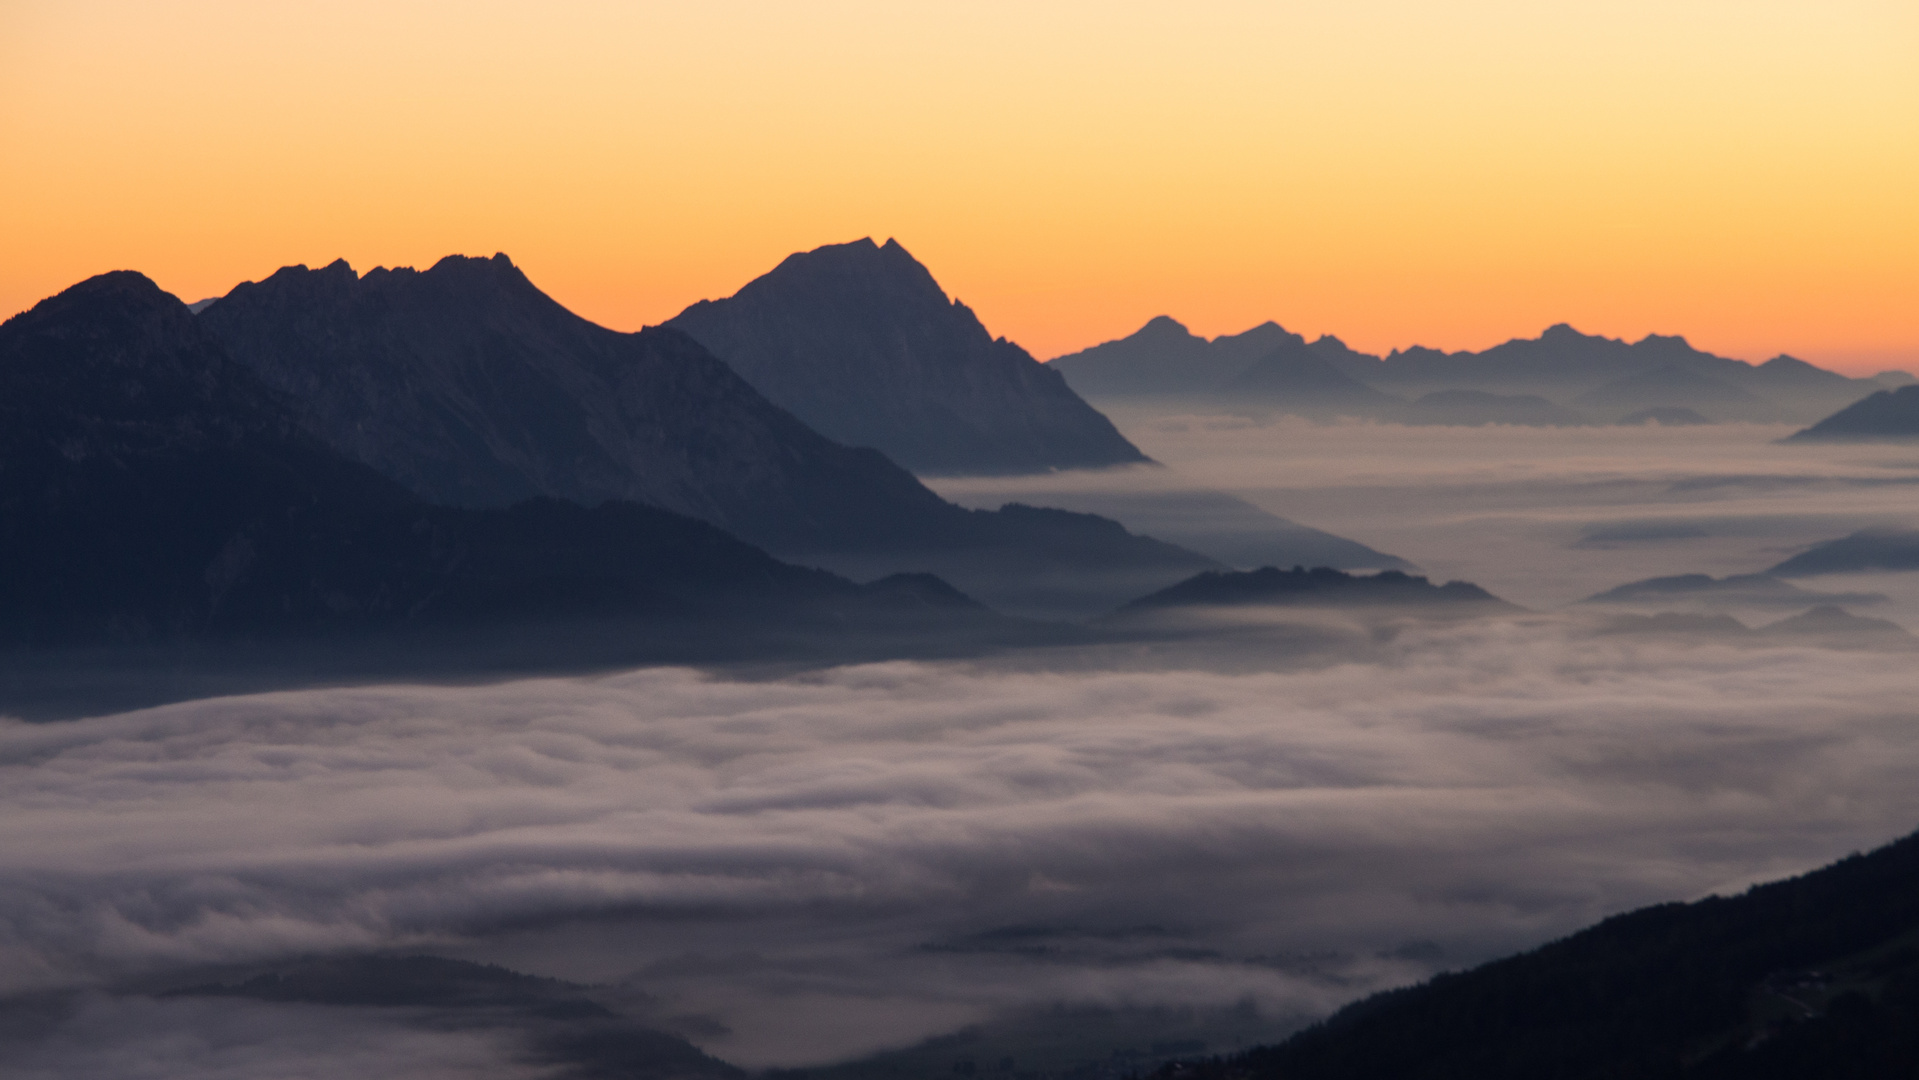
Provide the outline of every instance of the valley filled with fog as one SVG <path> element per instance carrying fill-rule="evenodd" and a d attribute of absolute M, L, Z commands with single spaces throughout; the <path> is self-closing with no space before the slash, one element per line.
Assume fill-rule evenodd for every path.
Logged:
<path fill-rule="evenodd" d="M 0 992 L 37 1004 L 0 1030 L 11 1076 L 142 1071 L 141 1075 L 359 1075 L 368 1061 L 419 1063 L 410 1075 L 547 1075 L 566 1056 L 543 1048 L 541 1018 L 477 1027 L 418 1006 L 351 1011 L 310 1004 L 181 996 L 174 992 L 309 955 L 422 953 L 576 983 L 596 1006 L 745 1068 L 833 1066 L 974 1027 L 976 1044 L 926 1054 L 1019 1067 L 1270 1040 L 1363 995 L 1534 945 L 1632 907 L 1737 890 L 1891 840 L 1919 825 L 1919 666 L 1901 638 L 1739 634 L 1619 620 L 1669 610 L 1733 617 L 1754 630 L 1838 597 L 1849 613 L 1919 629 L 1919 572 L 1795 577 L 1805 601 L 1575 603 L 1641 578 L 1759 573 L 1814 544 L 1870 527 L 1911 525 L 1919 452 L 1909 445 L 1778 445 L 1786 426 L 1428 427 L 1110 410 L 1117 427 L 1160 466 L 928 482 L 969 507 L 1014 501 L 1098 512 L 1234 564 L 1258 548 L 1262 515 L 1354 540 L 1438 581 L 1463 578 L 1524 609 L 1483 617 L 1249 608 L 1177 642 L 1054 643 L 958 659 L 765 669 L 666 667 L 498 682 L 317 686 L 0 730 Z M 1045 1048 L 1019 1033 L 1042 1015 L 1081 1017 Z M 1191 520 L 1197 504 L 1224 507 L 1216 529 Z M 1122 1036 L 1085 1017 L 1125 1017 Z"/>

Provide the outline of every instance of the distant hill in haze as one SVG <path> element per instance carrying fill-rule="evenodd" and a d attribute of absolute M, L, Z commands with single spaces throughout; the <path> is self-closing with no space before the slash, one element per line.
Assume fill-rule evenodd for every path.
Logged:
<path fill-rule="evenodd" d="M 1533 951 L 1360 1001 L 1283 1043 L 1209 1061 L 1187 1061 L 1155 1074 L 1161 1080 L 1453 1080 L 1608 1080 L 1623 1077 L 1717 1080 L 1882 1078 L 1919 1076 L 1919 836 L 1910 836 L 1865 855 L 1857 854 L 1804 876 L 1751 888 L 1740 895 L 1660 905 L 1623 914 Z"/>
<path fill-rule="evenodd" d="M 447 257 L 428 270 L 374 270 L 361 277 L 342 261 L 319 270 L 289 267 L 258 283 L 242 284 L 197 317 L 227 350 L 291 403 L 308 432 L 332 447 L 396 480 L 424 499 L 462 506 L 501 506 L 538 494 L 592 505 L 606 499 L 638 500 L 711 522 L 780 556 L 864 578 L 903 572 L 933 571 L 994 607 L 1047 616 L 1090 615 L 1139 592 L 1217 565 L 1210 559 L 1126 531 L 1092 515 L 964 510 L 944 501 L 878 451 L 840 446 L 773 403 L 691 337 L 670 327 L 623 334 L 589 323 L 543 294 L 502 254 L 489 259 Z M 1058 377 L 1029 361 L 1041 384 Z M 1105 419 L 1071 398 L 1106 431 Z"/>
<path fill-rule="evenodd" d="M 1800 442 L 1894 441 L 1919 440 L 1919 384 L 1875 392 L 1790 437 L 1787 441 Z"/>
<path fill-rule="evenodd" d="M 1328 568 L 1281 570 L 1273 566 L 1252 571 L 1204 573 L 1129 603 L 1114 614 L 1121 616 L 1143 614 L 1166 609 L 1271 605 L 1325 607 L 1440 607 L 1487 611 L 1520 609 L 1470 583 L 1457 581 L 1434 586 L 1427 578 L 1389 569 L 1372 575 L 1351 574 Z"/>
<path fill-rule="evenodd" d="M 1326 335 L 1310 342 L 1269 323 L 1257 329 L 1267 342 L 1282 336 L 1287 344 L 1309 350 L 1348 378 L 1382 394 L 1413 401 L 1438 393 L 1470 392 L 1505 397 L 1533 397 L 1608 422 L 1694 414 L 1711 421 L 1797 419 L 1811 420 L 1907 376 L 1893 371 L 1871 379 L 1852 379 L 1785 355 L 1756 365 L 1697 350 L 1681 337 L 1654 335 L 1632 342 L 1585 334 L 1561 323 L 1530 339 L 1515 339 L 1479 352 L 1449 352 L 1416 346 L 1381 357 L 1356 351 Z M 1232 408 L 1236 400 L 1227 387 L 1259 357 L 1242 354 L 1234 338 L 1202 339 L 1163 315 L 1132 335 L 1051 361 L 1089 400 Z M 1374 412 L 1378 418 L 1447 423 L 1441 411 Z M 1459 423 L 1566 423 L 1570 420 L 1488 420 L 1484 410 L 1461 410 Z"/>
<path fill-rule="evenodd" d="M 1874 604 L 1887 602 L 1887 595 L 1872 593 L 1850 593 L 1842 594 L 1808 591 L 1770 574 L 1746 574 L 1715 578 L 1705 574 L 1684 574 L 1646 579 L 1621 585 L 1587 598 L 1581 604 L 1663 604 L 1678 601 L 1760 607 L 1805 607 L 1811 604 Z"/>
<path fill-rule="evenodd" d="M 593 508 L 542 497 L 502 509 L 435 506 L 309 435 L 285 399 L 233 358 L 186 307 L 140 274 L 122 271 L 89 279 L 0 325 L 0 646 L 37 648 L 341 638 L 584 622 L 615 628 L 604 636 L 609 655 L 644 655 L 647 627 L 693 652 L 703 634 L 717 652 L 761 633 L 903 635 L 991 615 L 966 599 L 911 579 L 860 585 L 820 570 L 788 565 L 702 521 L 650 506 L 612 500 Z"/>
<path fill-rule="evenodd" d="M 993 338 L 969 308 L 947 296 L 926 268 L 893 239 L 881 246 L 865 239 L 793 255 L 728 298 L 697 303 L 666 323 L 700 341 L 767 397 L 828 437 L 851 446 L 874 447 L 912 471 L 933 474 L 1008 474 L 1144 462 L 1146 458 L 1059 376 L 1011 341 Z"/>
<path fill-rule="evenodd" d="M 1656 413 L 1660 410 L 1682 409 L 1692 414 L 1726 420 L 1770 421 L 1779 418 L 1780 407 L 1726 380 L 1676 363 L 1628 375 L 1571 398 L 1569 405 L 1610 421 Z"/>
<path fill-rule="evenodd" d="M 1300 415 L 1364 417 L 1392 412 L 1405 404 L 1399 399 L 1379 391 L 1347 375 L 1296 335 L 1288 335 L 1280 344 L 1217 386 L 1215 395 L 1248 408 L 1268 408 Z"/>
<path fill-rule="evenodd" d="M 1919 530 L 1884 528 L 1874 528 L 1860 531 L 1845 537 L 1816 545 L 1772 567 L 1767 573 L 1782 577 L 1801 577 L 1821 574 L 1873 571 L 1919 571 Z"/>
<path fill-rule="evenodd" d="M 1576 426 L 1592 422 L 1584 413 L 1553 403 L 1535 395 L 1505 395 L 1476 390 L 1442 390 L 1427 394 L 1393 415 L 1404 423 L 1461 426 L 1503 424 L 1523 426 Z"/>

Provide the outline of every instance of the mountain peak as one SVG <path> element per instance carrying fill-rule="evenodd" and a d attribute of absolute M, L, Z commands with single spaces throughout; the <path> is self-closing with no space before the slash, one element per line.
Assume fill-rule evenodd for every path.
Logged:
<path fill-rule="evenodd" d="M 949 473 L 1009 473 L 1145 461 L 1108 421 L 1079 399 L 1056 373 L 1004 338 L 995 339 L 967 306 L 949 297 L 927 269 L 893 238 L 881 246 L 866 238 L 791 255 L 728 299 L 697 303 L 667 323 L 699 340 L 763 394 L 830 438 L 852 446 L 873 446 L 914 470 Z"/>
<path fill-rule="evenodd" d="M 1591 339 L 1596 336 L 1582 333 L 1568 323 L 1560 322 L 1549 327 L 1541 333 L 1539 340 L 1544 343 L 1556 344 L 1577 342 Z"/>
<path fill-rule="evenodd" d="M 180 332 L 191 325 L 192 317 L 183 303 L 140 272 L 121 269 L 90 277 L 6 320 L 6 324 L 57 326 L 79 311 L 112 312 L 119 328 L 140 327 L 143 334 Z"/>

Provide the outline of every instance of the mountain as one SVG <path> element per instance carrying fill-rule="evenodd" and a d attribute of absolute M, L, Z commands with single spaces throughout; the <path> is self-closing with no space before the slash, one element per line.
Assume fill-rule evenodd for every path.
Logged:
<path fill-rule="evenodd" d="M 1392 411 L 1404 404 L 1400 400 L 1372 388 L 1341 372 L 1334 364 L 1317 353 L 1299 336 L 1289 334 L 1280 346 L 1256 360 L 1214 389 L 1214 395 L 1239 407 L 1262 408 L 1299 415 L 1366 417 Z"/>
<path fill-rule="evenodd" d="M 1646 579 L 1625 584 L 1587 598 L 1581 604 L 1663 604 L 1678 601 L 1745 606 L 1782 607 L 1804 607 L 1810 604 L 1869 604 L 1885 602 L 1888 598 L 1883 594 L 1867 593 L 1836 594 L 1808 591 L 1770 574 L 1732 575 L 1717 579 L 1705 574 L 1688 574 Z"/>
<path fill-rule="evenodd" d="M 1853 615 L 1837 605 L 1825 604 L 1761 627 L 1763 633 L 1826 644 L 1843 645 L 1909 647 L 1919 641 L 1903 627 L 1891 621 Z"/>
<path fill-rule="evenodd" d="M 1156 1075 L 1164 1080 L 1343 1080 L 1472 1078 L 1482 1080 L 1598 1080 L 1625 1077 L 1703 1080 L 1919 1076 L 1919 874 L 1919 834 L 1800 877 L 1753 887 L 1741 895 L 1659 905 L 1624 914 L 1534 951 L 1363 1000 L 1282 1043 L 1222 1059 L 1169 1066 Z"/>
<path fill-rule="evenodd" d="M 1048 367 L 1061 373 L 1076 392 L 1090 400 L 1180 396 L 1208 394 L 1296 336 L 1270 321 L 1243 333 L 1209 340 L 1192 334 L 1184 325 L 1165 315 L 1155 317 L 1134 334 L 1048 361 Z"/>
<path fill-rule="evenodd" d="M 867 239 L 794 254 L 729 298 L 697 303 L 666 323 L 699 341 L 770 399 L 831 439 L 853 446 L 874 447 L 914 472 L 941 474 L 1009 474 L 1143 462 L 1147 459 L 1104 417 L 1076 395 L 1060 375 L 1005 338 L 994 339 L 968 307 L 948 298 L 929 272 L 893 239 L 881 247 Z"/>
<path fill-rule="evenodd" d="M 1579 412 L 1553 403 L 1535 395 L 1504 395 L 1475 390 L 1445 390 L 1426 394 L 1399 412 L 1398 416 L 1404 423 L 1422 425 L 1481 426 L 1491 424 L 1526 426 L 1578 426 L 1590 423 L 1589 419 Z"/>
<path fill-rule="evenodd" d="M 1767 573 L 1783 577 L 1799 577 L 1830 573 L 1919 570 L 1919 530 L 1878 528 L 1863 530 L 1842 538 L 1817 545 L 1771 568 Z"/>
<path fill-rule="evenodd" d="M 1680 408 L 1717 420 L 1772 420 L 1781 412 L 1776 405 L 1725 380 L 1677 363 L 1648 370 L 1633 373 L 1572 398 L 1570 405 L 1612 421 L 1658 409 Z"/>
<path fill-rule="evenodd" d="M 1885 385 L 1900 372 L 1870 379 L 1852 379 L 1784 355 L 1756 365 L 1695 349 L 1682 337 L 1650 335 L 1634 343 L 1580 332 L 1563 323 L 1550 327 L 1535 339 L 1514 339 L 1482 351 L 1449 352 L 1417 346 L 1381 357 L 1356 351 L 1330 335 L 1308 342 L 1268 322 L 1241 338 L 1257 337 L 1267 350 L 1300 345 L 1349 379 L 1381 393 L 1408 399 L 1465 391 L 1504 397 L 1530 397 L 1628 422 L 1687 419 L 1681 409 L 1721 419 L 1816 418 Z M 1234 396 L 1223 389 L 1259 357 L 1246 355 L 1233 337 L 1205 341 L 1163 315 L 1132 336 L 1052 360 L 1078 391 L 1095 400 L 1162 399 L 1182 403 L 1235 404 Z M 1450 423 L 1533 422 L 1486 419 L 1486 409 L 1447 407 L 1401 413 L 1410 422 Z"/>
<path fill-rule="evenodd" d="M 1250 606 L 1359 607 L 1401 606 L 1514 611 L 1520 610 L 1471 583 L 1457 581 L 1435 586 L 1427 578 L 1389 569 L 1372 575 L 1356 575 L 1326 568 L 1281 570 L 1271 566 L 1248 572 L 1207 572 L 1129 603 L 1115 614 L 1124 615 L 1179 608 Z"/>
<path fill-rule="evenodd" d="M 1919 439 L 1919 384 L 1875 392 L 1790 437 L 1785 441 L 1808 442 L 1853 441 L 1907 441 Z"/>
<path fill-rule="evenodd" d="M 968 511 L 947 503 L 876 450 L 842 447 L 767 399 L 691 337 L 670 327 L 621 334 L 581 319 L 538 290 L 503 254 L 489 259 L 447 257 L 425 272 L 377 269 L 360 276 L 342 261 L 319 270 L 287 267 L 261 282 L 242 284 L 197 317 L 214 338 L 295 407 L 304 428 L 333 448 L 380 471 L 427 500 L 463 506 L 501 506 L 538 494 L 591 505 L 609 499 L 641 501 L 711 522 L 779 556 L 863 578 L 905 572 L 932 571 L 995 607 L 1038 615 L 1090 615 L 1137 593 L 1141 581 L 1165 584 L 1218 564 L 1087 515 L 1043 517 L 1027 512 Z"/>
<path fill-rule="evenodd" d="M 956 603 L 910 578 L 861 586 L 826 572 L 785 564 L 707 523 L 655 507 L 611 500 L 593 508 L 541 497 L 506 508 L 469 509 L 429 505 L 366 465 L 343 457 L 310 435 L 284 399 L 233 358 L 184 305 L 135 272 L 95 276 L 0 325 L 0 645 L 36 647 L 363 638 L 400 632 L 466 634 L 481 628 L 587 624 L 613 627 L 599 647 L 630 658 L 654 635 L 680 654 L 730 651 L 755 636 L 910 635 L 971 623 L 974 629 L 1010 623 L 961 598 Z"/>
<path fill-rule="evenodd" d="M 1104 516 L 1124 522 L 1128 527 L 1203 554 L 1231 568 L 1252 568 L 1269 564 L 1327 566 L 1339 569 L 1414 569 L 1406 561 L 1350 540 L 1279 517 L 1238 498 L 1219 491 L 1165 484 L 1172 471 L 1155 469 L 1145 482 L 1134 482 L 1122 473 L 1064 474 L 1039 485 L 1028 478 L 970 478 L 937 482 L 937 491 L 967 506 L 998 506 L 1021 499 L 1041 501 L 1051 507 Z"/>
<path fill-rule="evenodd" d="M 198 317 L 202 325 L 266 384 L 292 400 L 310 431 L 345 454 L 374 467 L 429 501 L 468 506 L 506 505 L 539 494 L 591 504 L 608 499 L 636 500 L 705 519 L 750 539 L 804 549 L 907 542 L 917 515 L 939 512 L 939 499 L 876 453 L 833 445 L 769 402 L 695 342 L 669 329 L 620 334 L 578 317 L 541 292 L 502 254 L 489 259 L 446 257 L 426 271 L 376 269 L 361 277 L 342 260 L 320 270 L 285 267 L 261 282 L 242 284 Z"/>

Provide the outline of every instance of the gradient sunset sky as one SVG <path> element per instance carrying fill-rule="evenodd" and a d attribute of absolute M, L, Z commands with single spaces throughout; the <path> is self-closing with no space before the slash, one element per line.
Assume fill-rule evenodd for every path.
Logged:
<path fill-rule="evenodd" d="M 992 328 L 1044 358 L 1125 334 L 1164 312 L 1211 336 L 1272 318 L 1309 335 L 1330 331 L 1369 351 L 1416 344 L 1475 349 L 1561 321 L 1614 337 L 1679 332 L 1703 347 L 1756 361 L 1782 351 L 1852 371 L 1919 366 L 1919 4 L 1912 0 L 1160 2 L 696 2 L 335 0 L 320 5 L 228 0 L 0 0 L 0 315 L 105 269 L 139 268 L 186 300 L 217 294 L 287 263 L 427 266 L 443 254 L 508 252 L 543 289 L 585 316 L 624 330 L 665 319 L 696 299 L 727 295 L 792 251 L 862 237 L 897 237 Z"/>

